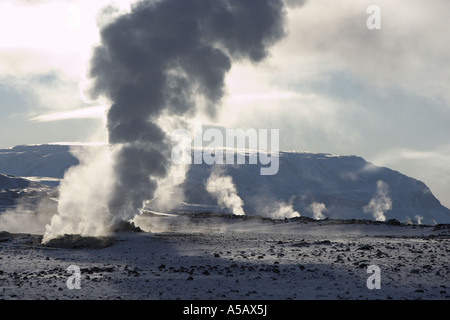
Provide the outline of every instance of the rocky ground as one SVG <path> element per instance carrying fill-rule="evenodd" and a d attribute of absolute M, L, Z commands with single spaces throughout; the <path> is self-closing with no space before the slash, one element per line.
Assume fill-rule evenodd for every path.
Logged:
<path fill-rule="evenodd" d="M 189 300 L 194 299 L 213 300 L 358 299 L 450 299 L 450 229 L 448 225 L 428 226 L 409 226 L 392 223 L 379 223 L 364 221 L 315 221 L 300 219 L 279 220 L 238 218 L 200 215 L 188 216 L 142 217 L 136 222 L 144 231 L 155 230 L 151 232 L 122 231 L 103 239 L 66 238 L 47 246 L 40 245 L 41 235 L 0 233 L 0 299 L 96 299 L 140 299 Z M 366 271 L 371 264 L 380 267 L 380 289 L 368 289 L 366 280 L 372 275 Z M 69 289 L 66 282 L 73 274 L 67 270 L 72 264 L 80 268 L 80 289 Z"/>

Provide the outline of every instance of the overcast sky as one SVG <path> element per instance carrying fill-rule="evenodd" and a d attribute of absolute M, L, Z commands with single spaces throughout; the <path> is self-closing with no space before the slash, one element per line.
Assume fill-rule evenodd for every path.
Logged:
<path fill-rule="evenodd" d="M 232 128 L 280 128 L 280 147 L 285 150 L 309 151 L 361 156 L 376 165 L 386 166 L 425 182 L 444 205 L 450 208 L 450 36 L 447 17 L 450 7 L 449 0 L 399 0 L 395 1 L 361 0 L 289 0 L 287 36 L 272 48 L 270 58 L 259 64 L 234 64 L 227 78 L 227 96 L 224 101 L 221 115 L 214 124 Z M 130 1 L 52 0 L 0 1 L 0 149 L 16 145 L 68 141 L 105 141 L 104 116 L 108 101 L 91 101 L 82 93 L 89 80 L 86 75 L 93 47 L 98 41 L 98 24 L 105 23 L 105 18 L 99 19 L 98 10 L 111 3 L 121 11 L 128 11 Z M 368 5 L 378 5 L 381 10 L 381 30 L 369 30 L 366 25 Z"/>

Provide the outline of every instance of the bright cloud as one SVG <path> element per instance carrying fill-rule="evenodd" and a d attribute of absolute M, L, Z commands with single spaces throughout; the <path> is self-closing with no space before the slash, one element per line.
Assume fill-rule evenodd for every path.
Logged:
<path fill-rule="evenodd" d="M 104 118 L 107 107 L 103 106 L 97 106 L 95 107 L 83 108 L 75 110 L 66 111 L 46 114 L 36 116 L 30 119 L 30 121 L 39 122 L 59 121 L 63 120 L 74 119 L 81 119 L 100 118 Z"/>

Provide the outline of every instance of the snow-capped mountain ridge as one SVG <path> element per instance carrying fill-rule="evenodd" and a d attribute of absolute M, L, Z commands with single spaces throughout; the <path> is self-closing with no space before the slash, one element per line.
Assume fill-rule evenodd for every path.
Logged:
<path fill-rule="evenodd" d="M 290 206 L 302 216 L 313 216 L 312 203 L 323 204 L 322 214 L 329 218 L 352 219 L 374 219 L 371 213 L 364 210 L 374 198 L 379 200 L 379 180 L 385 185 L 385 200 L 391 202 L 391 208 L 383 211 L 386 220 L 393 219 L 431 224 L 438 223 L 450 223 L 450 210 L 442 205 L 434 196 L 429 188 L 422 182 L 385 167 L 378 167 L 355 155 L 344 156 L 321 153 L 279 151 L 279 169 L 276 175 L 260 175 L 261 164 L 249 164 L 248 159 L 249 153 L 243 152 L 246 156 L 246 164 L 215 165 L 222 167 L 221 175 L 230 176 L 235 186 L 235 190 L 244 203 L 243 208 L 247 215 L 261 214 L 265 208 L 275 203 Z M 79 163 L 77 159 L 70 151 L 70 147 L 66 145 L 32 145 L 0 150 L 0 172 L 23 177 L 44 177 L 41 181 L 45 183 L 45 177 L 61 179 L 68 168 Z M 210 210 L 214 208 L 220 210 L 216 198 L 206 191 L 206 183 L 214 167 L 203 163 L 190 165 L 185 182 L 177 189 L 184 194 L 184 199 L 175 207 L 181 209 Z M 149 205 L 160 210 L 158 200 Z M 84 148 L 93 148 L 96 146 L 84 146 Z M 227 211 L 227 207 L 221 210 Z"/>
<path fill-rule="evenodd" d="M 30 177 L 40 177 L 63 178 L 65 170 L 69 167 L 79 163 L 76 157 L 73 156 L 70 152 L 70 146 L 66 145 L 22 145 L 6 149 L 0 149 L 0 172 L 17 176 Z"/>
<path fill-rule="evenodd" d="M 377 198 L 377 185 L 380 180 L 388 187 L 386 196 L 392 204 L 392 209 L 386 210 L 385 215 L 386 219 L 396 219 L 400 221 L 418 221 L 425 223 L 450 223 L 450 210 L 443 206 L 434 196 L 429 188 L 422 182 L 385 167 L 378 167 L 357 156 L 339 156 L 322 153 L 280 152 L 279 159 L 279 170 L 277 174 L 272 176 L 259 176 L 260 165 L 249 165 L 247 160 L 245 165 L 224 165 L 224 174 L 231 176 L 236 187 L 237 193 L 245 203 L 244 210 L 247 214 L 258 214 L 265 203 L 275 201 L 281 203 L 292 205 L 292 209 L 304 216 L 312 216 L 312 210 L 310 206 L 314 203 L 320 203 L 325 205 L 324 216 L 331 218 L 352 218 L 373 219 L 372 215 L 364 212 L 363 208 L 368 205 L 373 198 Z M 187 202 L 213 204 L 215 200 L 202 188 L 211 171 L 211 166 L 203 165 L 191 165 L 185 184 Z"/>

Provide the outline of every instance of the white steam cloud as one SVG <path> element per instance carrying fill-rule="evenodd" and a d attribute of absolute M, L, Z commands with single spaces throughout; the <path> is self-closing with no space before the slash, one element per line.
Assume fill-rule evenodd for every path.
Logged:
<path fill-rule="evenodd" d="M 321 203 L 314 202 L 308 207 L 309 211 L 313 213 L 313 219 L 318 220 L 324 219 L 327 217 L 322 213 L 327 210 L 325 204 Z"/>
<path fill-rule="evenodd" d="M 380 180 L 377 183 L 377 188 L 375 196 L 370 200 L 369 204 L 364 207 L 363 209 L 365 213 L 372 213 L 372 215 L 376 221 L 386 221 L 385 212 L 392 209 L 392 202 L 389 196 L 389 192 L 387 184 Z"/>
<path fill-rule="evenodd" d="M 150 203 L 151 209 L 157 210 L 168 211 L 177 207 L 181 203 L 185 200 L 184 190 L 181 185 L 184 182 L 188 168 L 188 165 L 177 165 L 171 167 L 168 176 L 161 180 L 158 185 L 158 189 L 156 192 L 155 197 Z"/>
<path fill-rule="evenodd" d="M 301 217 L 300 213 L 293 208 L 293 196 L 288 202 L 276 199 L 270 194 L 259 195 L 252 198 L 252 203 L 255 207 L 258 215 L 275 219 L 279 219 Z"/>
<path fill-rule="evenodd" d="M 226 176 L 216 170 L 211 173 L 211 174 L 206 183 L 206 188 L 209 193 L 216 197 L 218 205 L 223 208 L 227 208 L 231 210 L 234 215 L 245 215 L 243 208 L 244 203 L 242 199 L 238 196 L 236 188 L 234 184 L 231 176 Z"/>
<path fill-rule="evenodd" d="M 292 218 L 296 217 L 300 217 L 300 213 L 294 210 L 291 202 L 287 202 L 281 201 L 280 202 L 276 202 L 272 205 L 274 206 L 270 206 L 267 208 L 271 208 L 271 212 L 270 217 L 274 219 Z"/>
<path fill-rule="evenodd" d="M 419 215 L 415 215 L 415 219 L 416 219 L 418 225 L 421 225 L 422 223 L 423 217 Z"/>
<path fill-rule="evenodd" d="M 102 147 L 90 148 L 82 148 L 72 152 L 80 161 L 80 165 L 69 168 L 59 186 L 59 192 L 58 213 L 53 216 L 49 224 L 47 224 L 42 243 L 45 243 L 52 239 L 65 234 L 79 234 L 83 236 L 101 236 L 109 234 L 110 221 L 109 212 L 107 206 L 113 179 L 110 150 L 107 146 Z"/>
<path fill-rule="evenodd" d="M 18 203 L 16 208 L 5 211 L 0 214 L 0 231 L 5 230 L 15 233 L 23 233 L 42 234 L 44 233 L 46 224 L 48 224 L 51 218 L 56 211 L 56 201 L 46 197 L 39 200 L 36 209 L 31 211 L 27 203 L 21 203 L 22 199 L 18 199 Z"/>

